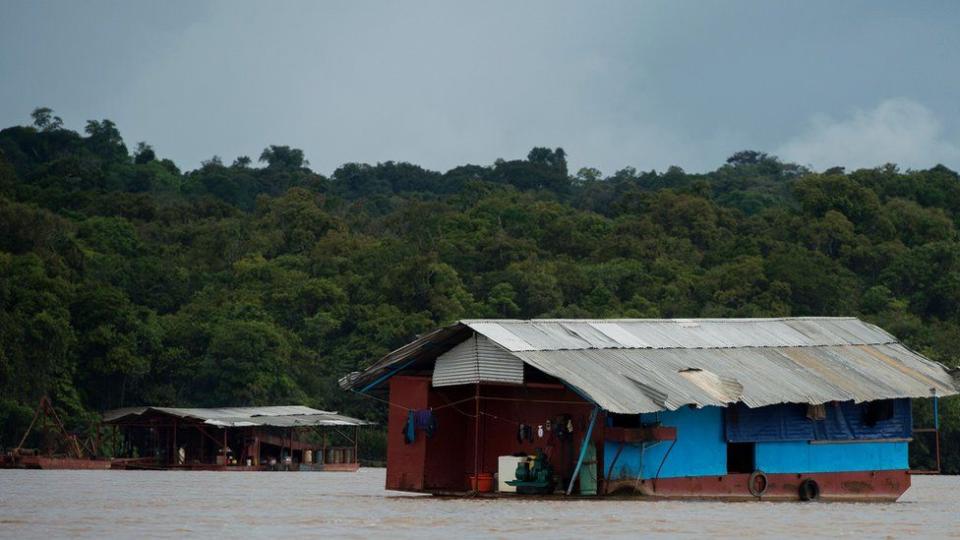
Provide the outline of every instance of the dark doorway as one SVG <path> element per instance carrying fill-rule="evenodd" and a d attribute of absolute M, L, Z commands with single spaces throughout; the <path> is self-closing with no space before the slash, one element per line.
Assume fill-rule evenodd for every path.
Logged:
<path fill-rule="evenodd" d="M 755 443 L 727 443 L 727 473 L 752 473 L 755 469 Z"/>

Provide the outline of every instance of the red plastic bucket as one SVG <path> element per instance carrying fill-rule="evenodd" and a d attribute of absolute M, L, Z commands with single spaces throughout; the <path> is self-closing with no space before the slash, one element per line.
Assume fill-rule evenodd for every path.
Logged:
<path fill-rule="evenodd" d="M 488 493 L 493 491 L 493 475 L 490 473 L 479 473 L 476 475 L 472 474 L 468 475 L 470 490 L 482 493 Z"/>

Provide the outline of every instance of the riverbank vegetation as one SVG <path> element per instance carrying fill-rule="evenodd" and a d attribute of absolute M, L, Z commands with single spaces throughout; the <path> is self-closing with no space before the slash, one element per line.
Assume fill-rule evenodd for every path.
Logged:
<path fill-rule="evenodd" d="M 526 157 L 435 172 L 407 162 L 346 163 L 327 176 L 311 170 L 301 149 L 271 145 L 258 156 L 212 157 L 195 170 L 184 170 L 143 142 L 129 147 L 111 120 L 88 121 L 84 133 L 71 132 L 50 109 L 36 109 L 32 124 L 0 130 L 0 446 L 15 446 L 41 394 L 50 396 L 74 431 L 89 430 L 101 410 L 139 404 L 200 406 L 296 403 L 384 420 L 383 405 L 341 392 L 335 381 L 426 331 L 464 317 L 742 317 L 854 315 L 882 326 L 928 357 L 952 365 L 960 364 L 960 178 L 946 166 L 904 171 L 893 165 L 853 171 L 835 168 L 817 173 L 757 151 L 740 151 L 709 173 L 624 169 L 606 175 L 595 169 L 569 170 L 563 149 L 533 148 Z M 945 469 L 960 473 L 960 403 L 943 399 Z M 932 424 L 928 402 L 917 406 L 917 424 Z M 927 459 L 920 442 L 918 464 Z"/>

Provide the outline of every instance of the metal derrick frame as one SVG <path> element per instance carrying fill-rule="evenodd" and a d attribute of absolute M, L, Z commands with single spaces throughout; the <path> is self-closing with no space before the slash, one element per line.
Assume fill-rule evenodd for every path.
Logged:
<path fill-rule="evenodd" d="M 43 427 L 46 428 L 46 420 L 52 418 L 61 435 L 68 443 L 68 449 L 73 452 L 75 459 L 84 459 L 84 454 L 76 436 L 68 432 L 56 411 L 50 399 L 46 396 L 42 396 L 35 410 L 31 421 L 18 444 L 13 451 L 14 454 L 19 454 L 33 429 L 40 415 L 41 411 L 43 412 Z M 91 454 L 96 454 L 97 446 L 94 441 L 91 445 L 86 444 L 90 441 L 85 441 L 84 446 L 92 446 L 91 450 Z"/>

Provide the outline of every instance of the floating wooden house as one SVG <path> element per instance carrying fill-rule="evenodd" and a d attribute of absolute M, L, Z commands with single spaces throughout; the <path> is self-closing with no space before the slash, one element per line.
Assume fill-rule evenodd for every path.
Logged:
<path fill-rule="evenodd" d="M 364 393 L 377 393 L 389 401 L 387 489 L 453 495 L 489 491 L 494 476 L 502 493 L 538 484 L 544 492 L 609 495 L 631 493 L 660 497 L 786 500 L 896 500 L 909 486 L 908 445 L 914 435 L 910 399 L 956 395 L 956 381 L 944 366 L 923 357 L 880 328 L 854 318 L 782 318 L 772 319 L 654 320 L 466 320 L 430 333 L 389 354 L 366 370 L 343 377 L 341 387 Z M 541 455 L 534 463 L 524 456 Z M 519 472 L 527 482 L 513 480 Z"/>
<path fill-rule="evenodd" d="M 103 425 L 113 427 L 114 444 L 120 451 L 120 456 L 113 460 L 114 468 L 177 469 L 198 470 L 307 470 L 354 471 L 359 468 L 358 449 L 359 428 L 369 423 L 362 420 L 302 406 L 269 406 L 260 407 L 198 408 L 138 407 L 113 410 L 103 414 Z"/>

